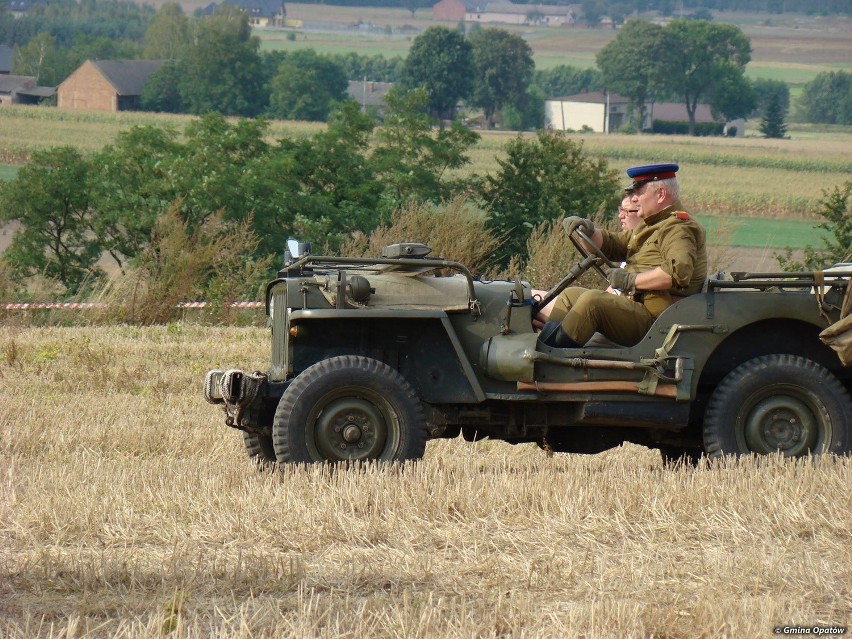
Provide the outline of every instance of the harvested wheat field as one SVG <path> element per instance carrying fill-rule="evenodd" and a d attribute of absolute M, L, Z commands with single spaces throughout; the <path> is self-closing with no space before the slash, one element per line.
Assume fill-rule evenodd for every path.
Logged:
<path fill-rule="evenodd" d="M 0 327 L 0 540 L 0 637 L 615 637 L 770 637 L 776 627 L 844 627 L 852 621 L 852 458 L 788 461 L 777 457 L 664 468 L 656 451 L 628 445 L 597 456 L 547 455 L 535 446 L 441 441 L 430 443 L 424 461 L 404 467 L 375 467 L 331 473 L 326 468 L 262 470 L 248 464 L 239 433 L 225 428 L 218 409 L 203 402 L 200 383 L 207 367 L 263 368 L 267 350 L 266 330 L 175 324 L 164 327 Z"/>

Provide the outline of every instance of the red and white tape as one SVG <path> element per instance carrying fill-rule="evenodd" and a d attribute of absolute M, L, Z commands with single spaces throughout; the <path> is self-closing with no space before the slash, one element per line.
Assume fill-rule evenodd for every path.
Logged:
<path fill-rule="evenodd" d="M 264 302 L 246 301 L 235 301 L 230 304 L 230 307 L 235 308 L 259 308 L 264 306 Z M 209 303 L 201 301 L 203 302 L 182 302 L 177 305 L 178 308 L 205 308 Z"/>
<path fill-rule="evenodd" d="M 62 310 L 84 310 L 96 308 L 106 308 L 108 305 L 104 303 L 52 302 L 47 302 L 43 303 L 10 303 L 0 304 L 0 309 L 5 310 L 42 310 L 46 309 L 53 310 L 57 309 Z M 229 306 L 233 308 L 260 308 L 264 306 L 264 302 L 246 301 L 234 301 Z M 186 308 L 190 309 L 205 308 L 208 302 L 184 302 L 176 305 L 177 308 Z"/>
<path fill-rule="evenodd" d="M 52 309 L 66 309 L 73 310 L 97 308 L 101 308 L 106 306 L 106 304 L 98 303 L 65 303 L 49 302 L 47 303 L 11 303 L 3 304 L 0 308 L 7 310 L 29 310 Z"/>

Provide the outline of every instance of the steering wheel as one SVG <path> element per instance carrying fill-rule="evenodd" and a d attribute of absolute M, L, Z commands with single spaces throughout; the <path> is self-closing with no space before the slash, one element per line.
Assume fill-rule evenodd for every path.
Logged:
<path fill-rule="evenodd" d="M 604 280 L 608 282 L 607 276 L 601 267 L 601 263 L 611 268 L 616 268 L 620 265 L 609 260 L 599 247 L 592 242 L 590 238 L 579 229 L 575 229 L 575 232 L 583 242 L 579 241 L 572 232 L 569 238 L 583 259 L 573 267 L 566 276 L 547 292 L 543 298 L 533 301 L 533 315 L 535 315 L 569 285 L 575 281 L 590 268 L 594 269 Z M 587 248 L 584 242 L 591 248 Z"/>
<path fill-rule="evenodd" d="M 584 258 L 594 255 L 599 260 L 592 263 L 591 267 L 604 281 L 608 281 L 607 274 L 601 267 L 601 263 L 610 268 L 616 268 L 620 265 L 609 260 L 600 247 L 597 246 L 584 232 L 579 229 L 575 229 L 574 233 L 570 234 L 569 238 L 580 255 Z M 580 240 L 575 237 L 579 236 Z"/>

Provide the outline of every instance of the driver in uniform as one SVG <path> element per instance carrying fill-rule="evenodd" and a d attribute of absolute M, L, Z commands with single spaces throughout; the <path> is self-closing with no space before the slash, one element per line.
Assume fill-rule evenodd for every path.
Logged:
<path fill-rule="evenodd" d="M 657 316 L 681 297 L 701 292 L 707 273 L 707 261 L 704 229 L 683 210 L 679 200 L 679 186 L 676 175 L 678 164 L 656 164 L 629 168 L 626 172 L 633 181 L 625 190 L 641 220 L 636 228 L 613 232 L 597 228 L 592 221 L 579 217 L 567 217 L 563 224 L 568 234 L 580 230 L 613 261 L 625 261 L 623 268 L 612 268 L 608 274 L 610 289 L 606 291 L 572 287 L 565 290 L 538 315 L 537 320 L 546 322 L 539 338 L 546 343 L 560 347 L 579 347 L 586 343 L 596 331 L 619 344 L 630 346 L 640 342 Z"/>

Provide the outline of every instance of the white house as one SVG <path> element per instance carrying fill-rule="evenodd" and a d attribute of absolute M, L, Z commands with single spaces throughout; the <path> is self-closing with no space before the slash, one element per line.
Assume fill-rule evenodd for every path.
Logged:
<path fill-rule="evenodd" d="M 604 133 L 614 132 L 628 122 L 630 116 L 629 99 L 616 94 L 603 92 L 590 92 L 570 96 L 545 100 L 545 125 L 557 130 L 582 130 L 585 126 L 595 132 Z M 654 121 L 669 122 L 688 122 L 688 116 L 685 105 L 678 103 L 669 103 L 662 102 L 647 104 L 642 130 L 654 130 Z M 714 123 L 721 126 L 722 121 L 714 118 L 708 105 L 698 104 L 695 116 L 697 124 Z M 730 136 L 743 136 L 745 132 L 745 121 L 741 119 L 724 123 L 724 134 Z"/>
<path fill-rule="evenodd" d="M 629 114 L 629 99 L 616 94 L 603 92 L 589 92 L 571 96 L 554 98 L 545 101 L 545 125 L 557 130 L 582 130 L 585 126 L 595 132 L 606 133 L 617 130 L 627 122 Z M 651 122 L 650 117 L 646 116 L 647 127 L 650 127 Z"/>

